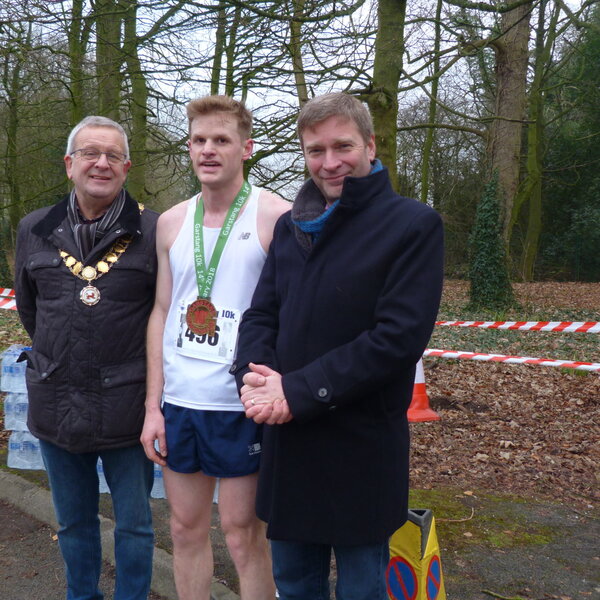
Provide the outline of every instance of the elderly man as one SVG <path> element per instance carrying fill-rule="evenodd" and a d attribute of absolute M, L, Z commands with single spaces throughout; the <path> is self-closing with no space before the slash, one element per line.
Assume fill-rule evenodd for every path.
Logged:
<path fill-rule="evenodd" d="M 275 581 L 282 600 L 312 600 L 329 597 L 328 573 L 332 548 L 337 562 L 337 600 L 387 600 L 385 582 L 389 537 L 407 518 L 409 437 L 407 411 L 412 395 L 415 367 L 431 334 L 441 294 L 443 250 L 441 218 L 428 206 L 395 194 L 385 169 L 377 159 L 371 117 L 360 101 L 346 94 L 330 94 L 308 101 L 299 115 L 298 132 L 310 178 L 300 190 L 290 214 L 279 219 L 266 263 L 249 309 L 241 323 L 235 372 L 247 416 L 258 423 L 266 423 L 257 496 L 257 515 L 268 523 L 267 534 L 271 541 Z"/>
<path fill-rule="evenodd" d="M 90 116 L 79 123 L 70 134 L 64 159 L 68 176 L 73 182 L 73 191 L 56 205 L 34 211 L 22 220 L 18 229 L 15 271 L 16 296 L 20 318 L 32 341 L 32 350 L 27 353 L 28 427 L 38 437 L 50 484 L 59 527 L 58 538 L 66 569 L 68 600 L 102 600 L 98 585 L 102 559 L 98 511 L 99 497 L 97 462 L 100 457 L 112 498 L 115 518 L 116 600 L 140 600 L 148 598 L 152 570 L 153 534 L 149 497 L 153 481 L 153 467 L 139 442 L 144 418 L 145 380 L 145 331 L 154 296 L 156 274 L 155 231 L 158 215 L 135 202 L 123 188 L 131 164 L 126 133 L 118 123 L 104 117 Z"/>

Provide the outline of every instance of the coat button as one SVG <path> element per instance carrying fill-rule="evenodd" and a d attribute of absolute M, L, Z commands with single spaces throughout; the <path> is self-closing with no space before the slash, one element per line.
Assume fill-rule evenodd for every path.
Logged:
<path fill-rule="evenodd" d="M 328 391 L 326 388 L 322 387 L 323 388 L 319 388 L 318 393 L 317 391 L 319 397 L 324 398 L 328 395 Z"/>
<path fill-rule="evenodd" d="M 107 384 L 109 384 L 111 380 L 110 377 L 105 377 L 104 379 L 104 383 Z"/>
<path fill-rule="evenodd" d="M 48 374 L 47 372 L 43 372 L 42 375 L 43 378 L 45 378 L 49 375 Z"/>
<path fill-rule="evenodd" d="M 231 374 L 235 374 L 235 373 L 237 369 L 237 364 L 235 363 L 233 363 L 229 370 L 230 375 Z"/>

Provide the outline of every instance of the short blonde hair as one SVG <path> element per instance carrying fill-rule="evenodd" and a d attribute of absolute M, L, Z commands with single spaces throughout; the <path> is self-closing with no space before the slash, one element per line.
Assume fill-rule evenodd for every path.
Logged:
<path fill-rule="evenodd" d="M 252 115 L 243 103 L 224 95 L 214 95 L 194 99 L 187 104 L 186 108 L 188 119 L 188 130 L 190 133 L 193 120 L 198 116 L 210 114 L 218 112 L 232 115 L 236 118 L 240 135 L 243 140 L 250 139 L 252 131 Z"/>

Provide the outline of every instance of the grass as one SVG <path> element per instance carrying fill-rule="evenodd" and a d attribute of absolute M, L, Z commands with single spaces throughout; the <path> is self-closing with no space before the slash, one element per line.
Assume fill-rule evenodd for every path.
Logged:
<path fill-rule="evenodd" d="M 491 546 L 497 549 L 503 549 L 528 546 L 536 546 L 548 544 L 560 532 L 546 525 L 531 523 L 517 508 L 522 499 L 505 495 L 498 496 L 487 493 L 466 493 L 450 488 L 433 490 L 410 490 L 409 505 L 414 508 L 426 507 L 432 510 L 435 517 L 438 539 L 444 541 L 444 552 L 460 551 L 482 545 Z"/>

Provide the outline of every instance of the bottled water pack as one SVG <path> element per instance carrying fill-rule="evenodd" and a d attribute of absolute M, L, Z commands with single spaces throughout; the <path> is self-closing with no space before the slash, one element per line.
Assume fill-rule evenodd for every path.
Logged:
<path fill-rule="evenodd" d="M 166 498 L 164 486 L 162 467 L 154 462 L 154 482 L 153 487 L 151 491 L 151 498 Z"/>
<path fill-rule="evenodd" d="M 27 421 L 28 399 L 27 394 L 14 392 L 8 392 L 5 397 L 4 402 L 4 429 L 12 431 L 27 431 Z"/>
<path fill-rule="evenodd" d="M 0 391 L 6 392 L 27 393 L 25 378 L 26 361 L 16 362 L 22 351 L 31 349 L 20 344 L 16 344 L 11 346 L 1 354 L 1 366 Z"/>
<path fill-rule="evenodd" d="M 39 441 L 27 431 L 13 431 L 9 439 L 7 466 L 11 468 L 18 469 L 44 470 L 44 465 L 41 455 Z"/>
<path fill-rule="evenodd" d="M 154 463 L 154 483 L 151 492 L 151 498 L 166 498 L 165 494 L 162 470 L 160 466 Z M 102 461 L 99 457 L 97 465 L 97 469 L 99 481 L 99 493 L 111 493 L 106 480 L 103 469 Z"/>
<path fill-rule="evenodd" d="M 104 473 L 103 466 L 101 458 L 98 458 L 97 466 L 97 470 L 99 482 L 99 493 L 110 493 L 110 492 Z"/>

